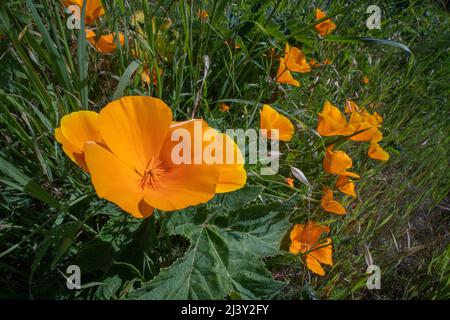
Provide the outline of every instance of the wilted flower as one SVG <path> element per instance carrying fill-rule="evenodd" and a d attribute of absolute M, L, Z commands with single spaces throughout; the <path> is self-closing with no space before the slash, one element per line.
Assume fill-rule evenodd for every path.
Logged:
<path fill-rule="evenodd" d="M 332 255 L 332 246 L 331 244 L 332 240 L 329 236 L 321 240 L 320 238 L 323 233 L 327 235 L 330 231 L 329 227 L 316 224 L 314 221 L 308 221 L 306 225 L 298 224 L 295 225 L 290 233 L 291 244 L 289 249 L 291 253 L 296 254 L 302 253 L 306 254 L 306 264 L 309 270 L 321 276 L 325 276 L 325 271 L 322 267 L 321 264 L 333 266 Z"/>

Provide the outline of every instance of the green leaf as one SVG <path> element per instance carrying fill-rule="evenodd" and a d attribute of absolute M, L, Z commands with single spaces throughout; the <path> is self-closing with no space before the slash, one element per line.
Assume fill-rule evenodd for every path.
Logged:
<path fill-rule="evenodd" d="M 140 61 L 132 61 L 128 66 L 121 77 L 118 85 L 113 96 L 113 100 L 115 100 L 121 97 L 122 96 L 124 91 L 128 85 L 131 78 L 134 73 L 140 65 Z"/>
<path fill-rule="evenodd" d="M 164 226 L 168 233 L 173 235 L 178 234 L 187 237 L 192 244 L 184 257 L 178 260 L 170 267 L 162 270 L 156 278 L 144 284 L 142 288 L 131 293 L 127 298 L 144 299 L 220 299 L 235 292 L 245 299 L 270 298 L 285 286 L 285 283 L 273 279 L 270 273 L 266 268 L 261 258 L 279 253 L 280 243 L 290 226 L 288 219 L 288 210 L 287 206 L 277 202 L 272 204 L 251 206 L 243 209 L 245 203 L 242 199 L 232 200 L 235 196 L 241 197 L 246 194 L 248 202 L 253 200 L 259 193 L 254 186 L 239 192 L 226 195 L 223 202 L 227 206 L 198 207 L 168 214 L 167 220 Z M 239 210 L 229 210 L 238 206 L 242 208 Z"/>

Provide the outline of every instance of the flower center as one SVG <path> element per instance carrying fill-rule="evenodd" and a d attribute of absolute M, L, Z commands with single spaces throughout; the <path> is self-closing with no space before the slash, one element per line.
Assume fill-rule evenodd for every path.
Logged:
<path fill-rule="evenodd" d="M 162 180 L 166 174 L 166 169 L 165 169 L 161 160 L 152 158 L 149 162 L 145 170 L 141 180 L 139 183 L 139 187 L 143 190 L 147 187 L 149 188 L 158 189 L 161 184 Z"/>

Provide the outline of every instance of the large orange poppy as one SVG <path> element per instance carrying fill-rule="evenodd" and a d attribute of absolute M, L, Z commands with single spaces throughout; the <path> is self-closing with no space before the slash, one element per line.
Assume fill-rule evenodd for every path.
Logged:
<path fill-rule="evenodd" d="M 316 224 L 314 221 L 308 221 L 306 225 L 299 224 L 295 224 L 290 234 L 291 243 L 290 248 L 290 252 L 294 254 L 302 253 L 306 254 L 306 265 L 311 271 L 321 276 L 325 276 L 325 271 L 321 265 L 322 264 L 333 266 L 332 253 L 332 244 L 331 246 L 332 239 L 329 237 L 320 240 L 321 234 L 328 234 L 330 231 L 329 227 Z"/>
<path fill-rule="evenodd" d="M 204 132 L 210 129 L 203 120 L 194 120 L 172 123 L 172 111 L 161 99 L 135 96 L 122 98 L 110 103 L 97 114 L 84 111 L 73 113 L 64 117 L 61 122 L 61 127 L 56 129 L 57 140 L 63 144 L 63 149 L 73 161 L 86 168 L 91 176 L 94 187 L 99 196 L 113 202 L 126 211 L 139 218 L 146 217 L 152 214 L 154 208 L 166 211 L 177 210 L 209 201 L 216 193 L 229 192 L 240 188 L 246 183 L 246 173 L 243 167 L 243 158 L 237 146 L 231 138 L 214 130 L 209 138 L 205 138 Z M 233 161 L 208 163 L 196 160 L 202 151 L 216 140 L 233 152 Z M 182 157 L 187 157 L 189 162 L 180 163 L 174 160 L 173 150 L 180 141 L 173 138 L 177 129 L 189 134 L 188 148 L 182 150 Z M 195 133 L 197 124 L 202 129 L 201 142 L 193 140 L 198 138 Z M 224 155 L 227 149 L 216 149 L 216 156 Z"/>

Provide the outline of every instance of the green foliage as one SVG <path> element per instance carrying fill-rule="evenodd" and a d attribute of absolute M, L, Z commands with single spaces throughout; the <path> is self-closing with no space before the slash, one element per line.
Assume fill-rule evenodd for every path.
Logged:
<path fill-rule="evenodd" d="M 251 188 L 236 192 L 241 201 L 236 201 L 233 195 L 227 195 L 219 202 L 208 210 L 200 209 L 190 209 L 172 213 L 165 221 L 164 227 L 169 234 L 178 234 L 187 237 L 191 244 L 185 256 L 174 263 L 170 268 L 162 269 L 159 275 L 140 289 L 130 294 L 129 298 L 150 299 L 221 299 L 235 291 L 241 298 L 252 299 L 270 298 L 284 287 L 284 283 L 273 280 L 271 274 L 266 270 L 261 258 L 280 253 L 279 249 L 282 238 L 290 226 L 288 219 L 289 207 L 278 203 L 273 203 L 269 205 L 255 205 L 242 209 L 243 202 L 249 202 L 258 195 L 255 191 L 261 188 Z"/>

